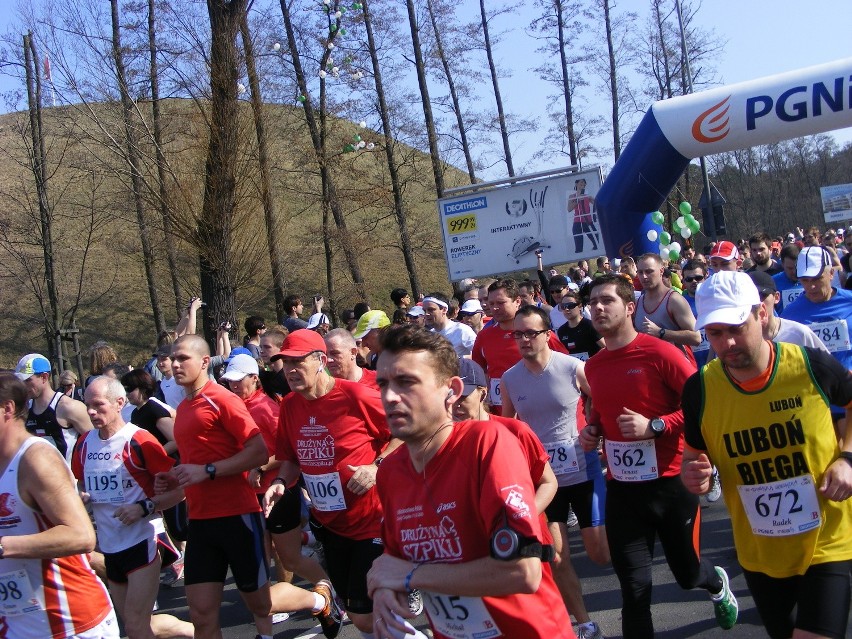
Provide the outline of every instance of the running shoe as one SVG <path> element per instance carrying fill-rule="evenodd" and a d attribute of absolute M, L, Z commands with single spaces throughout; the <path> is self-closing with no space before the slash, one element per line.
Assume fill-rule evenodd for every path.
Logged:
<path fill-rule="evenodd" d="M 577 634 L 578 639 L 605 639 L 601 629 L 596 622 L 591 621 L 586 623 L 578 625 L 576 634 Z"/>
<path fill-rule="evenodd" d="M 712 503 L 718 501 L 722 494 L 720 481 L 717 467 L 713 467 L 713 473 L 712 473 L 710 490 L 706 495 L 707 502 Z"/>
<path fill-rule="evenodd" d="M 342 612 L 335 602 L 332 587 L 328 580 L 320 580 L 312 590 L 324 598 L 325 602 L 325 606 L 321 611 L 314 613 L 320 623 L 324 636 L 328 639 L 334 639 L 338 634 L 342 626 Z"/>
<path fill-rule="evenodd" d="M 718 625 L 723 629 L 727 630 L 733 628 L 736 623 L 738 616 L 738 603 L 733 593 L 730 588 L 728 575 L 722 567 L 716 566 L 715 569 L 722 581 L 723 587 L 719 593 L 711 596 Z"/>
<path fill-rule="evenodd" d="M 290 616 L 288 612 L 281 612 L 277 613 L 272 613 L 272 621 L 273 625 L 281 623 L 288 620 Z"/>
<path fill-rule="evenodd" d="M 567 520 L 567 527 L 571 528 L 578 525 L 578 519 L 576 515 L 573 510 L 574 509 L 569 509 Z"/>
<path fill-rule="evenodd" d="M 169 566 L 166 569 L 160 576 L 160 583 L 165 586 L 171 587 L 179 580 L 183 578 L 184 572 L 184 557 L 182 553 L 179 558 Z"/>
<path fill-rule="evenodd" d="M 411 591 L 408 595 L 408 606 L 411 613 L 415 615 L 420 615 L 423 610 L 423 602 L 422 593 L 417 589 Z"/>

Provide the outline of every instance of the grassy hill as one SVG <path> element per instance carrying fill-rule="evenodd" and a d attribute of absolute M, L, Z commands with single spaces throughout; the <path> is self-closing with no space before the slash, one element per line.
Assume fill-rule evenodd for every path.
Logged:
<path fill-rule="evenodd" d="M 61 106 L 43 111 L 49 169 L 49 197 L 54 216 L 53 240 L 60 304 L 67 320 L 74 311 L 83 349 L 102 338 L 112 344 L 123 360 L 136 364 L 146 359 L 154 344 L 155 330 L 142 261 L 141 244 L 122 141 L 123 131 L 119 104 Z M 40 227 L 33 175 L 27 164 L 31 142 L 27 112 L 0 116 L 0 302 L 5 310 L 6 329 L 0 337 L 0 366 L 11 367 L 23 353 L 46 350 L 42 317 L 47 311 Z M 410 287 L 399 244 L 381 136 L 345 121 L 330 120 L 328 146 L 335 154 L 331 166 L 374 308 L 390 308 L 389 291 L 396 286 Z M 270 104 L 266 111 L 277 218 L 275 240 L 284 250 L 288 291 L 308 296 L 327 292 L 320 183 L 301 108 Z M 207 140 L 206 106 L 186 99 L 164 102 L 165 150 L 169 171 L 168 190 L 179 260 L 177 272 L 185 299 L 198 292 L 198 253 L 193 244 L 196 216 L 201 209 Z M 238 211 L 233 242 L 239 328 L 246 316 L 256 314 L 273 322 L 274 308 L 266 235 L 259 195 L 255 135 L 249 107 L 244 104 L 239 123 L 241 146 L 238 182 Z M 397 144 L 408 219 L 424 288 L 449 291 L 429 157 L 408 146 Z M 157 291 L 169 323 L 177 322 L 176 303 L 167 262 L 152 145 L 146 142 L 151 128 L 150 104 L 139 102 L 136 136 L 145 159 L 145 214 L 155 249 Z M 332 236 L 334 300 L 338 309 L 350 307 L 357 301 L 337 240 Z M 371 151 L 341 152 L 355 133 L 377 146 Z M 450 167 L 445 178 L 449 186 L 465 183 L 465 175 Z"/>

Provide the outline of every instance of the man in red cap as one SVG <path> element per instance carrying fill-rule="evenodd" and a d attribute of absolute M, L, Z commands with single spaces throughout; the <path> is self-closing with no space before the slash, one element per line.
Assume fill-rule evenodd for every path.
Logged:
<path fill-rule="evenodd" d="M 316 536 L 323 544 L 331 580 L 353 623 L 363 633 L 373 632 L 372 603 L 367 592 L 366 576 L 374 559 L 382 554 L 381 531 L 382 512 L 375 486 L 376 471 L 383 458 L 401 443 L 391 438 L 378 391 L 359 383 L 333 377 L 326 370 L 327 348 L 322 336 L 311 330 L 297 330 L 288 335 L 275 359 L 282 360 L 287 381 L 292 391 L 282 401 L 276 456 L 282 463 L 279 473 L 266 494 L 264 502 L 267 512 L 296 482 L 301 473 L 312 502 L 311 526 Z"/>
<path fill-rule="evenodd" d="M 726 271 L 737 271 L 742 263 L 742 259 L 736 245 L 729 241 L 722 241 L 715 244 L 709 256 L 710 265 L 713 272 Z"/>

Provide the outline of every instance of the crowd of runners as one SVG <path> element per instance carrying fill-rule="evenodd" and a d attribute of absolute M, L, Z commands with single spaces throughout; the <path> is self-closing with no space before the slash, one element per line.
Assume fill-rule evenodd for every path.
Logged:
<path fill-rule="evenodd" d="M 336 637 L 347 618 L 364 638 L 467 639 L 484 637 L 597 639 L 619 631 L 627 639 L 654 637 L 651 568 L 657 540 L 680 588 L 706 590 L 709 613 L 723 630 L 736 627 L 738 606 L 728 573 L 742 573 L 766 631 L 774 639 L 847 636 L 852 560 L 852 438 L 845 437 L 852 397 L 850 234 L 799 230 L 775 240 L 760 232 L 740 243 L 722 241 L 672 263 L 655 254 L 577 263 L 564 272 L 545 272 L 540 254 L 537 278 L 458 281 L 451 296 L 437 290 L 414 303 L 406 289 L 393 289 L 391 312 L 359 305 L 342 313 L 336 329 L 316 294 L 307 321 L 300 296 L 286 299 L 287 316 L 271 327 L 258 315 L 246 318 L 243 346 L 232 348 L 229 325 L 220 326 L 214 349 L 194 331 L 201 300 L 193 297 L 175 330 L 160 336 L 149 361 L 130 367 L 105 342 L 94 345 L 85 383 L 36 352 L 22 357 L 13 373 L 0 373 L 0 637 L 119 637 L 119 617 L 127 637 L 219 637 L 223 587 L 230 575 L 254 620 L 258 639 L 268 639 L 288 614 L 304 610 L 316 616 L 325 637 Z M 570 535 L 575 527 L 592 562 L 615 569 L 622 600 L 621 629 L 602 627 L 584 601 L 582 582 L 571 562 Z M 710 503 L 724 497 L 739 565 L 716 566 L 701 555 L 701 498 Z M 183 580 L 191 621 L 155 612 L 158 590 Z M 422 612 L 428 616 L 429 631 L 414 627 Z"/>

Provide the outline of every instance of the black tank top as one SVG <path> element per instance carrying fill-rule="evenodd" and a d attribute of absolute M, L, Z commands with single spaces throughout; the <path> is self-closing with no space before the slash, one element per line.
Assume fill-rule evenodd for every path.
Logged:
<path fill-rule="evenodd" d="M 39 414 L 35 414 L 31 405 L 26 424 L 26 430 L 36 436 L 44 438 L 53 443 L 69 463 L 78 434 L 73 426 L 63 427 L 59 424 L 56 414 L 56 407 L 63 396 L 62 392 L 56 392 L 45 410 Z"/>

